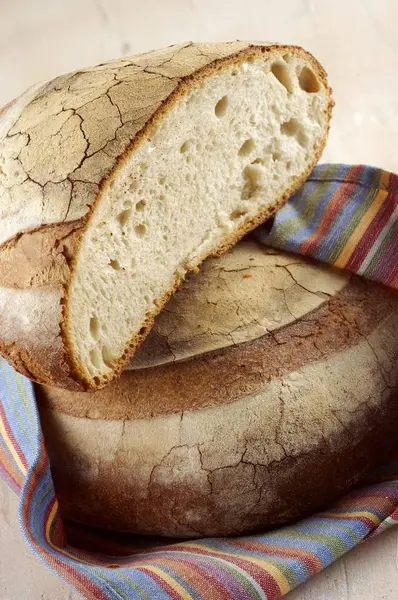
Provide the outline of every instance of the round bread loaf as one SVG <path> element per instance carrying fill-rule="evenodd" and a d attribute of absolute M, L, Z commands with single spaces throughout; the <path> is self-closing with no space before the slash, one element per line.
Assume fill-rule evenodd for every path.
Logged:
<path fill-rule="evenodd" d="M 191 277 L 158 318 L 152 334 L 120 380 L 93 394 L 38 387 L 42 424 L 62 514 L 72 520 L 106 528 L 177 537 L 231 535 L 264 529 L 299 517 L 319 508 L 367 475 L 387 455 L 393 443 L 398 412 L 398 296 L 386 288 L 300 258 L 270 250 L 251 241 L 243 241 L 227 255 L 206 262 L 200 275 Z"/>

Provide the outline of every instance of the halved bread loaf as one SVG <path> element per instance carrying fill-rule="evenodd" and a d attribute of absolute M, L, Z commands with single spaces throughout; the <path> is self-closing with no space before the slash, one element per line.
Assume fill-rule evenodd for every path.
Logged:
<path fill-rule="evenodd" d="M 266 528 L 308 514 L 329 502 L 370 472 L 396 444 L 396 421 L 398 417 L 398 297 L 389 289 L 291 255 L 271 251 L 244 240 L 227 255 L 206 262 L 200 275 L 187 281 L 158 318 L 150 338 L 142 346 L 139 366 L 159 365 L 126 371 L 119 380 L 92 395 L 38 386 L 42 425 L 62 515 L 75 521 L 113 529 L 170 536 L 233 535 Z"/>
<path fill-rule="evenodd" d="M 300 186 L 318 159 L 326 141 L 332 102 L 324 71 L 311 55 L 297 47 L 235 42 L 219 44 L 187 44 L 112 62 L 61 77 L 32 90 L 2 113 L 0 127 L 0 243 L 0 328 L 1 352 L 24 374 L 40 382 L 75 389 L 96 389 L 115 377 L 149 331 L 154 318 L 188 271 L 194 270 L 207 256 L 225 251 L 254 226 L 268 218 Z"/>

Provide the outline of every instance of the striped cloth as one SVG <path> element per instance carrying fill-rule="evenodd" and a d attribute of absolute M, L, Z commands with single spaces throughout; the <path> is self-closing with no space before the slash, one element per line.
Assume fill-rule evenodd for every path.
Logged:
<path fill-rule="evenodd" d="M 308 256 L 351 271 L 370 279 L 398 289 L 398 175 L 379 169 L 361 165 L 335 165 L 326 164 L 317 166 L 304 185 L 277 214 L 270 232 L 267 227 L 260 227 L 256 232 L 256 238 L 273 247 Z"/>
<path fill-rule="evenodd" d="M 232 539 L 207 539 L 164 545 L 157 543 L 148 549 L 134 536 L 114 536 L 69 525 L 60 520 L 49 464 L 42 437 L 32 384 L 14 371 L 5 361 L 0 361 L 0 475 L 20 496 L 19 520 L 25 540 L 36 555 L 88 599 L 193 600 L 273 600 L 285 594 L 331 563 L 363 540 L 382 531 L 398 522 L 398 458 L 375 474 L 372 484 L 352 492 L 325 511 L 294 524 L 267 533 Z M 398 176 L 371 167 L 336 165 L 324 165 L 316 168 L 302 188 L 278 214 L 271 227 L 265 226 L 256 231 L 257 238 L 276 247 L 312 256 L 397 288 L 398 229 Z M 79 549 L 89 544 L 96 552 Z"/>

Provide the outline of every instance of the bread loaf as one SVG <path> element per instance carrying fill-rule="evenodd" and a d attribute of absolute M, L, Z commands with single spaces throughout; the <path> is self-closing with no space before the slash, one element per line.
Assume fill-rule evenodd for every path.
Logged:
<path fill-rule="evenodd" d="M 326 140 L 332 103 L 324 71 L 312 56 L 299 47 L 233 42 L 217 44 L 186 44 L 115 61 L 66 75 L 34 88 L 6 108 L 0 116 L 0 351 L 20 372 L 36 381 L 75 390 L 91 390 L 103 386 L 121 371 L 129 355 L 134 353 L 152 325 L 153 319 L 188 271 L 195 270 L 205 257 L 225 251 L 255 225 L 265 220 L 300 186 L 320 156 Z"/>
<path fill-rule="evenodd" d="M 369 473 L 388 452 L 394 442 L 398 410 L 398 297 L 386 288 L 288 254 L 274 252 L 245 239 L 224 257 L 208 260 L 199 276 L 191 276 L 158 318 L 151 335 L 120 380 L 91 395 L 41 387 L 39 407 L 56 488 L 63 515 L 72 520 L 113 529 L 180 537 L 230 535 L 260 530 L 303 516 L 321 507 Z"/>

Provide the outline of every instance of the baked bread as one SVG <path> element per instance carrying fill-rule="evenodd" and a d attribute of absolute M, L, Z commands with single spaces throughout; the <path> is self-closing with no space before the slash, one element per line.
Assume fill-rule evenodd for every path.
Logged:
<path fill-rule="evenodd" d="M 62 514 L 69 519 L 106 528 L 178 537 L 231 535 L 260 530 L 300 517 L 320 508 L 368 474 L 378 461 L 382 461 L 395 441 L 398 410 L 398 297 L 386 288 L 288 254 L 277 253 L 245 239 L 224 257 L 208 260 L 199 276 L 191 276 L 158 318 L 152 333 L 141 349 L 138 369 L 126 371 L 119 380 L 92 395 L 48 388 L 38 390 L 42 425 Z"/>
<path fill-rule="evenodd" d="M 190 269 L 194 271 L 205 257 L 225 251 L 254 226 L 268 218 L 301 185 L 317 161 L 326 142 L 332 102 L 324 70 L 312 56 L 298 47 L 244 42 L 212 44 L 186 44 L 115 61 L 66 75 L 34 88 L 6 108 L 0 116 L 0 351 L 20 372 L 36 381 L 75 390 L 92 390 L 103 386 L 121 371 L 129 355 L 133 354 L 151 327 L 153 319 Z"/>

